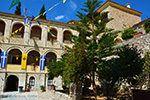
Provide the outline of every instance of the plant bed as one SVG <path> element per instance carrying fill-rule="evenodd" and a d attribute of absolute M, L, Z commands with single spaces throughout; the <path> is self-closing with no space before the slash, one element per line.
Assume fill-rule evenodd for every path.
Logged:
<path fill-rule="evenodd" d="M 141 33 L 143 32 L 138 32 L 140 33 L 133 34 L 133 37 L 137 37 L 143 34 Z"/>

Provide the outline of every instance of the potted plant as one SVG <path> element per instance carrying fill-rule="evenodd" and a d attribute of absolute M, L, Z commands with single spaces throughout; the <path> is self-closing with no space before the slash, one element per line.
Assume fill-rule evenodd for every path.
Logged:
<path fill-rule="evenodd" d="M 54 79 L 53 83 L 54 82 L 51 86 L 51 89 L 54 90 L 55 90 L 55 83 L 56 81 Z"/>
<path fill-rule="evenodd" d="M 42 92 L 44 91 L 45 87 L 42 85 L 41 84 L 40 88 Z"/>
<path fill-rule="evenodd" d="M 55 85 L 51 85 L 51 89 L 54 90 L 55 90 Z"/>
<path fill-rule="evenodd" d="M 26 87 L 25 91 L 27 91 L 27 93 L 30 89 L 29 90 L 30 86 L 28 82 L 26 85 Z"/>

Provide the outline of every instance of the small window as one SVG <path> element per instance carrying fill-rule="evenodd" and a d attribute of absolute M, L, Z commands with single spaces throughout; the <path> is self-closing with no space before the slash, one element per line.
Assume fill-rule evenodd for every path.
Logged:
<path fill-rule="evenodd" d="M 30 86 L 34 86 L 35 84 L 35 78 L 34 77 L 30 77 L 29 82 Z"/>
<path fill-rule="evenodd" d="M 49 86 L 53 85 L 53 80 L 50 80 L 48 77 L 48 81 L 47 85 Z"/>

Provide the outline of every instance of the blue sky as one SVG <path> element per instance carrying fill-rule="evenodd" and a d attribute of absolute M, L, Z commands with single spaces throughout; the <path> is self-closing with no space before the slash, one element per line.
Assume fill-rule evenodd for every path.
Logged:
<path fill-rule="evenodd" d="M 77 15 L 76 17 L 77 11 L 80 11 L 80 9 L 87 0 L 66 0 L 66 2 L 64 4 L 62 3 L 55 7 L 51 10 L 47 12 L 47 19 L 50 20 L 62 22 L 66 22 L 72 20 L 70 19 L 78 20 L 78 19 Z M 20 0 L 22 4 L 21 9 L 21 15 L 24 15 L 23 8 L 24 5 L 30 12 L 30 14 L 28 11 L 27 16 L 31 16 L 31 14 L 35 16 L 35 17 L 39 15 L 40 9 L 42 8 L 43 4 L 45 5 L 45 9 L 47 10 L 54 5 L 59 2 L 64 1 L 62 0 Z M 146 16 L 150 17 L 150 10 L 149 3 L 150 5 L 150 0 L 110 0 L 125 6 L 128 2 L 131 4 L 131 8 L 135 10 L 139 11 L 143 13 L 141 17 L 143 21 L 144 20 L 148 18 Z M 16 7 L 17 6 L 15 6 L 9 10 L 10 5 L 13 0 L 0 0 L 0 11 L 14 14 Z M 102 4 L 106 2 L 108 0 L 103 0 L 103 2 Z"/>

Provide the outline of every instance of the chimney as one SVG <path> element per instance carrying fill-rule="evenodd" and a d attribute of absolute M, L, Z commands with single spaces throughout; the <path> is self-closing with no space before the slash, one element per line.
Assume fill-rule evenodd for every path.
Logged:
<path fill-rule="evenodd" d="M 127 2 L 126 7 L 131 8 L 130 5 L 130 3 L 128 3 Z"/>

